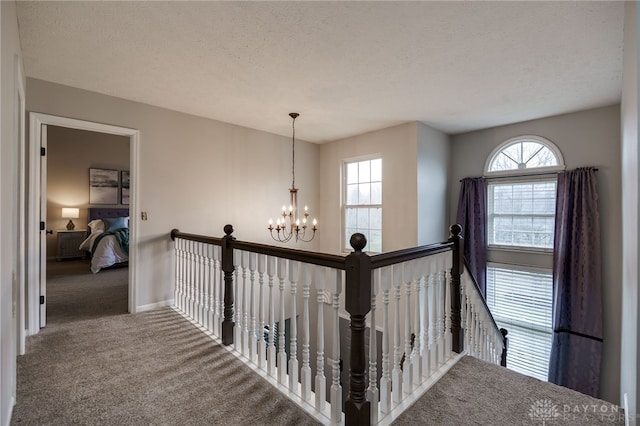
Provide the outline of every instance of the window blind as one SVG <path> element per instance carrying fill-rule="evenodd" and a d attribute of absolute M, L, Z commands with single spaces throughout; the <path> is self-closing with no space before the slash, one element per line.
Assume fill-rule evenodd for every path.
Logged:
<path fill-rule="evenodd" d="M 509 345 L 507 359 L 508 368 L 521 373 L 546 381 L 547 379 L 549 356 L 551 348 L 552 334 L 552 275 L 550 271 L 532 270 L 503 265 L 490 265 L 487 269 L 487 303 L 499 327 L 505 327 L 508 331 Z"/>

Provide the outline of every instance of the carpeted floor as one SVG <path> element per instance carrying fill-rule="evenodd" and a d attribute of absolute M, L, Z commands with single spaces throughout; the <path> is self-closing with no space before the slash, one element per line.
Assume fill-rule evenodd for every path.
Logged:
<path fill-rule="evenodd" d="M 572 426 L 595 425 L 605 426 L 624 425 L 623 409 L 611 404 L 554 384 L 543 382 L 479 360 L 473 357 L 465 356 L 419 400 L 408 410 L 398 418 L 394 425 L 523 425 Z"/>
<path fill-rule="evenodd" d="M 37 335 L 27 339 L 27 354 L 18 358 L 18 394 L 11 425 L 294 425 L 317 424 L 314 420 L 236 358 L 169 308 L 132 315 L 127 315 L 127 268 L 103 271 L 96 275 L 90 274 L 87 261 L 53 263 L 48 273 L 48 326 Z M 621 425 L 624 421 L 622 410 L 608 403 L 465 356 L 418 401 L 393 423 L 400 425 Z"/>
<path fill-rule="evenodd" d="M 58 266 L 71 269 L 71 273 L 50 273 L 48 281 L 48 326 L 37 335 L 27 339 L 27 354 L 18 358 L 18 394 L 11 425 L 246 425 L 277 424 L 287 425 L 316 424 L 314 420 L 241 362 L 169 308 L 132 315 L 126 314 L 127 269 L 105 271 L 93 276 L 80 262 L 77 270 L 69 264 Z"/>

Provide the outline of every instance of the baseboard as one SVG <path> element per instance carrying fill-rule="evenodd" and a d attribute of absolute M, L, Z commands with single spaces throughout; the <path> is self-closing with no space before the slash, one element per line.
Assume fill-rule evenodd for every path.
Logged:
<path fill-rule="evenodd" d="M 11 423 L 13 409 L 16 401 L 15 396 L 12 396 L 10 399 L 9 406 L 6 414 L 7 418 L 3 421 L 2 425 L 7 426 L 9 426 Z"/>
<path fill-rule="evenodd" d="M 171 306 L 173 304 L 173 300 L 165 300 L 167 301 L 163 301 L 151 304 L 141 305 L 136 307 L 136 312 L 143 312 L 158 309 L 165 307 Z"/>

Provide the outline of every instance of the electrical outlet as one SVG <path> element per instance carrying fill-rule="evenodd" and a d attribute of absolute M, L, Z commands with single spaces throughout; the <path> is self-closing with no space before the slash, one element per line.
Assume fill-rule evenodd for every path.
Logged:
<path fill-rule="evenodd" d="M 147 219 L 147 212 L 143 212 L 145 211 L 141 212 L 141 220 L 146 221 Z"/>

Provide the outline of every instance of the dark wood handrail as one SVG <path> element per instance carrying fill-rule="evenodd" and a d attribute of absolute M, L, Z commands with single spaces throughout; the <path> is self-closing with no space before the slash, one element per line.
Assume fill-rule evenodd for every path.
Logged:
<path fill-rule="evenodd" d="M 341 270 L 345 270 L 345 257 L 341 256 L 295 249 L 286 248 L 263 244 L 240 241 L 233 241 L 232 245 L 234 249 L 242 250 L 284 258 L 291 260 L 319 265 Z"/>
<path fill-rule="evenodd" d="M 411 248 L 373 255 L 371 256 L 372 268 L 375 269 L 411 260 L 452 250 L 455 245 L 451 242 L 441 242 L 443 243 L 438 243 Z"/>
<path fill-rule="evenodd" d="M 206 236 L 196 234 L 184 233 L 174 228 L 171 232 L 171 239 L 174 240 L 177 238 L 198 242 L 216 245 L 221 246 L 222 244 L 222 238 Z"/>
<path fill-rule="evenodd" d="M 337 269 L 345 270 L 345 262 L 346 256 L 335 255 L 280 247 L 264 244 L 233 240 L 230 244 L 237 249 L 289 259 Z M 424 257 L 452 250 L 454 245 L 452 242 L 442 242 L 373 255 L 371 256 L 372 268 L 375 269 Z M 176 238 L 222 246 L 222 238 L 186 233 L 174 228 L 171 232 L 172 241 Z"/>

